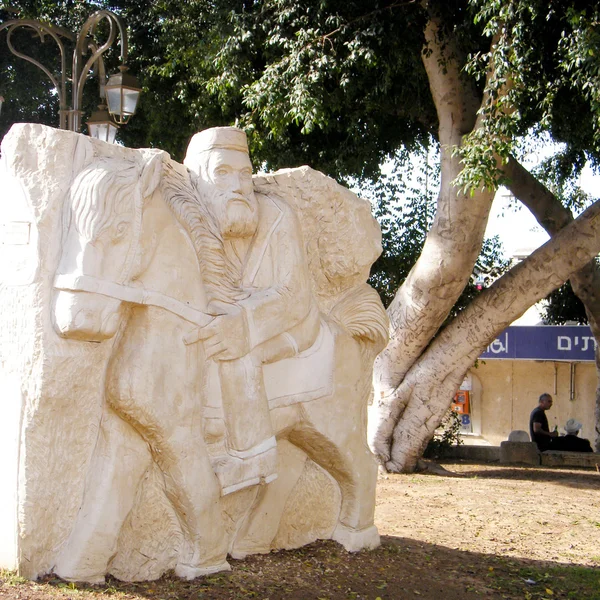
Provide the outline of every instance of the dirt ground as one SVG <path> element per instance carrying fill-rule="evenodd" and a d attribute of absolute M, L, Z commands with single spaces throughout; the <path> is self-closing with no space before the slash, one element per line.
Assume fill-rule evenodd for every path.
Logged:
<path fill-rule="evenodd" d="M 509 468 L 496 465 L 476 465 L 452 462 L 444 465 L 453 475 L 441 476 L 426 474 L 381 476 L 379 481 L 376 522 L 382 536 L 382 546 L 374 551 L 349 554 L 334 542 L 319 542 L 295 551 L 283 551 L 231 562 L 233 571 L 184 583 L 169 574 L 156 582 L 125 584 L 110 578 L 104 586 L 71 585 L 50 576 L 38 583 L 25 582 L 11 573 L 0 573 L 0 599 L 51 600 L 58 598 L 121 598 L 125 600 L 232 599 L 240 598 L 309 600 L 367 599 L 378 600 L 414 598 L 453 600 L 484 598 L 524 599 L 585 598 L 600 600 L 600 474 L 594 470 L 575 470 L 536 468 Z"/>
<path fill-rule="evenodd" d="M 425 475 L 390 475 L 379 478 L 376 523 L 382 535 L 402 537 L 443 546 L 450 549 L 511 557 L 600 567 L 600 473 L 590 470 L 576 470 L 533 468 L 511 468 L 489 465 L 472 465 L 453 463 L 443 465 L 447 470 L 463 476 L 454 478 Z"/>

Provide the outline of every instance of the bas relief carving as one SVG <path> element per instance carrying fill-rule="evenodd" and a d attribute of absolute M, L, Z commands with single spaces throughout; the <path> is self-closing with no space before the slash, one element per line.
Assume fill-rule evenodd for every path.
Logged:
<path fill-rule="evenodd" d="M 235 128 L 211 128 L 192 137 L 183 166 L 159 151 L 118 148 L 79 135 L 32 125 L 14 127 L 3 142 L 4 171 L 24 183 L 24 202 L 37 221 L 37 280 L 27 287 L 0 286 L 3 302 L 30 315 L 3 343 L 4 353 L 35 336 L 28 348 L 41 362 L 17 356 L 6 361 L 4 373 L 14 381 L 28 372 L 38 379 L 35 389 L 21 387 L 14 395 L 25 417 L 13 444 L 25 453 L 19 468 L 17 491 L 2 512 L 19 512 L 13 561 L 29 578 L 52 570 L 64 579 L 100 582 L 109 573 L 126 580 L 153 579 L 172 567 L 180 577 L 191 578 L 230 568 L 227 559 L 331 537 L 351 551 L 378 545 L 379 538 L 373 522 L 376 464 L 366 445 L 366 415 L 373 361 L 387 342 L 387 317 L 376 293 L 365 283 L 372 263 L 381 251 L 379 230 L 365 202 L 323 175 L 306 167 L 253 177 L 245 133 Z M 39 533 L 44 499 L 57 505 L 56 516 L 44 534 Z M 62 505 L 56 496 L 69 485 L 74 493 Z M 38 449 L 42 437 L 48 443 L 44 453 Z"/>

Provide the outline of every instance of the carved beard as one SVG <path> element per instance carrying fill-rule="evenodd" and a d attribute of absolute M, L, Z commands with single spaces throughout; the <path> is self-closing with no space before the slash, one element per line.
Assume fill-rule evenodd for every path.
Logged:
<path fill-rule="evenodd" d="M 256 231 L 258 224 L 258 213 L 256 201 L 253 194 L 251 198 L 234 197 L 229 199 L 221 204 L 217 212 L 217 219 L 223 239 L 240 238 L 247 238 L 253 236 Z"/>

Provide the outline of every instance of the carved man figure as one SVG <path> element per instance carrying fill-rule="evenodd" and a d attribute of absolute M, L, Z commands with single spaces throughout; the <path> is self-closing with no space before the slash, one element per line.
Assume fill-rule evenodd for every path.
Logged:
<path fill-rule="evenodd" d="M 207 207 L 215 222 L 230 266 L 237 271 L 230 279 L 237 280 L 240 293 L 232 303 L 215 297 L 209 308 L 216 316 L 210 324 L 198 331 L 197 338 L 203 340 L 206 356 L 217 363 L 226 429 L 226 453 L 214 463 L 224 495 L 259 482 L 267 483 L 276 477 L 276 444 L 271 424 L 261 365 L 293 356 L 311 346 L 318 335 L 320 324 L 319 313 L 312 294 L 310 278 L 299 225 L 291 208 L 278 200 L 254 195 L 251 166 L 245 132 L 234 127 L 218 127 L 196 134 L 191 140 L 184 163 L 194 174 L 217 188 L 220 194 L 206 194 Z"/>

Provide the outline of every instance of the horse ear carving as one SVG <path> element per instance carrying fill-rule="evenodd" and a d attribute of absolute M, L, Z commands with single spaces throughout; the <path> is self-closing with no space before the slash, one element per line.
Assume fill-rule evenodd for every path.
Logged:
<path fill-rule="evenodd" d="M 74 179 L 85 167 L 93 161 L 94 157 L 94 152 L 92 144 L 88 136 L 83 135 L 79 135 L 78 138 L 74 153 L 72 167 L 72 175 Z"/>
<path fill-rule="evenodd" d="M 142 168 L 141 179 L 141 189 L 143 198 L 148 198 L 157 188 L 160 182 L 162 174 L 162 166 L 165 153 L 161 151 L 159 152 L 154 152 L 146 159 Z"/>

